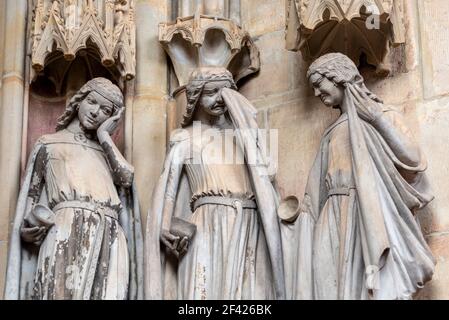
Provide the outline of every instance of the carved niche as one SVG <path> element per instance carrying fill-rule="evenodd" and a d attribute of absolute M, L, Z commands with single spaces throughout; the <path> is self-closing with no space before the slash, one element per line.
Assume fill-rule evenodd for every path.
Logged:
<path fill-rule="evenodd" d="M 74 61 L 77 56 L 89 54 L 99 60 L 102 66 L 115 69 L 116 75 L 115 80 L 120 83 L 134 78 L 136 66 L 136 49 L 134 11 L 134 0 L 33 0 L 33 19 L 31 33 L 32 38 L 31 51 L 32 79 L 36 77 L 50 63 L 60 58 L 61 54 L 66 62 Z"/>
<path fill-rule="evenodd" d="M 361 54 L 365 54 L 368 63 L 377 67 L 377 72 L 384 75 L 388 74 L 391 68 L 388 61 L 390 49 L 405 42 L 405 35 L 403 11 L 404 0 L 288 0 L 287 29 L 287 49 L 294 51 L 301 51 L 305 60 L 313 60 L 324 54 L 332 52 L 340 52 L 350 57 L 355 63 L 359 63 Z"/>
<path fill-rule="evenodd" d="M 232 73 L 236 82 L 249 75 L 257 72 L 260 68 L 260 54 L 250 35 L 232 20 L 221 17 L 200 14 L 200 9 L 195 15 L 186 17 L 178 18 L 173 22 L 159 23 L 159 40 L 170 58 L 177 80 L 178 87 L 171 93 L 172 97 L 167 106 L 167 139 L 171 131 L 179 126 L 186 106 L 185 87 L 191 72 L 196 68 L 210 66 L 225 67 Z"/>
<path fill-rule="evenodd" d="M 29 120 L 23 131 L 25 156 L 30 152 L 36 140 L 42 135 L 54 132 L 57 119 L 63 112 L 67 102 L 88 80 L 98 77 L 105 77 L 120 86 L 126 97 L 132 86 L 129 80 L 135 78 L 136 68 L 136 32 L 134 14 L 134 0 L 30 0 L 28 30 L 27 44 L 28 56 L 27 63 L 29 94 L 26 113 Z M 124 150 L 124 120 L 112 136 L 120 150 Z M 126 107 L 131 108 L 130 102 Z"/>
<path fill-rule="evenodd" d="M 259 51 L 253 42 L 248 32 L 245 31 L 233 21 L 225 18 L 196 14 L 197 15 L 181 18 L 177 18 L 176 22 L 160 23 L 159 28 L 159 40 L 169 56 L 173 64 L 176 75 L 181 86 L 186 84 L 191 71 L 199 67 L 208 66 L 221 66 L 229 69 L 237 81 L 250 74 L 257 72 L 260 67 Z"/>

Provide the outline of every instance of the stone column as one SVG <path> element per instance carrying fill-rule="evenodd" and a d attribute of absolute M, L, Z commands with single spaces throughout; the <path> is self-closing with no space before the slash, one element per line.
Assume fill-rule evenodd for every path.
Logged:
<path fill-rule="evenodd" d="M 240 0 L 179 0 L 178 5 L 178 17 L 184 17 L 191 16 L 198 12 L 200 14 L 227 18 L 231 15 L 237 22 L 239 22 Z"/>
<path fill-rule="evenodd" d="M 233 20 L 234 21 L 238 24 L 242 23 L 241 22 L 241 0 L 229 0 L 229 19 Z"/>
<path fill-rule="evenodd" d="M 6 3 L 7 2 L 4 1 L 0 2 L 0 75 L 4 74 L 3 73 L 4 55 L 5 55 L 4 48 L 4 40 L 5 32 L 4 34 L 5 18 L 5 11 Z M 2 79 L 0 76 L 0 107 L 1 109 L 2 99 Z"/>
<path fill-rule="evenodd" d="M 27 1 L 23 0 L 9 1 L 1 2 L 4 7 L 4 17 L 2 25 L 4 32 L 4 42 L 3 61 L 2 84 L 0 123 L 0 164 L 0 176 L 2 180 L 2 190 L 0 194 L 0 295 L 3 296 L 3 290 L 7 248 L 9 221 L 13 218 L 19 188 L 22 138 L 22 131 L 24 92 L 24 78 L 26 49 L 25 44 L 26 35 Z"/>
<path fill-rule="evenodd" d="M 179 0 L 179 8 L 178 6 L 179 11 L 178 16 L 188 16 L 193 14 L 196 1 L 197 0 Z"/>
<path fill-rule="evenodd" d="M 158 23 L 168 20 L 168 1 L 152 0 L 142 0 L 136 2 L 136 27 L 141 31 L 137 33 L 137 62 L 138 70 L 135 81 L 135 93 L 132 114 L 132 149 L 131 154 L 132 162 L 135 167 L 135 174 L 141 207 L 144 226 L 153 188 L 161 172 L 165 155 L 166 136 L 165 138 L 166 126 L 167 82 L 167 65 L 164 51 L 158 40 Z"/>
<path fill-rule="evenodd" d="M 3 298 L 4 278 L 6 270 L 7 248 L 7 243 L 6 239 L 0 238 L 0 299 Z M 4 50 L 4 36 L 5 16 L 5 12 L 6 2 L 2 1 L 0 4 L 0 75 L 4 74 L 3 73 L 3 62 L 5 53 Z M 0 110 L 2 105 L 2 80 L 0 76 Z M 0 213 L 0 219 L 3 223 L 2 215 Z M 3 228 L 7 228 L 7 226 L 3 226 Z"/>
<path fill-rule="evenodd" d="M 204 14 L 208 15 L 224 17 L 228 17 L 227 11 L 229 2 L 229 0 L 208 0 L 203 2 L 203 8 Z"/>
<path fill-rule="evenodd" d="M 406 3 L 416 16 L 416 23 L 407 16 L 407 21 L 412 26 L 418 26 L 419 37 L 413 44 L 420 49 L 417 55 L 421 60 L 419 64 L 422 78 L 417 82 L 413 83 L 411 87 L 418 92 L 420 100 L 416 107 L 420 133 L 419 138 L 428 162 L 428 176 L 435 198 L 425 212 L 420 214 L 420 219 L 427 240 L 437 262 L 435 274 L 431 282 L 427 284 L 419 297 L 421 299 L 449 299 L 449 191 L 448 169 L 449 147 L 447 140 L 447 130 L 449 122 L 449 66 L 447 62 L 449 51 L 449 35 L 447 31 L 449 27 L 447 16 L 449 12 L 449 2 L 444 0 L 424 1 L 414 0 Z M 422 80 L 422 88 L 418 89 L 418 85 Z"/>

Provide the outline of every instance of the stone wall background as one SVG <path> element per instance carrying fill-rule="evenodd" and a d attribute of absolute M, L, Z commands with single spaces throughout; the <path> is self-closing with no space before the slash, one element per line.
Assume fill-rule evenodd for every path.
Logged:
<path fill-rule="evenodd" d="M 449 125 L 449 22 L 449 2 L 445 0 L 409 0 L 405 2 L 407 42 L 405 46 L 394 51 L 395 70 L 388 78 L 377 78 L 369 68 L 363 71 L 367 85 L 389 105 L 403 111 L 409 124 L 413 129 L 428 159 L 428 174 L 434 190 L 435 200 L 419 217 L 424 231 L 438 263 L 434 278 L 417 297 L 423 299 L 449 299 L 449 174 L 449 145 L 446 132 Z M 284 38 L 286 0 L 241 0 L 241 24 L 253 37 L 261 53 L 261 72 L 241 83 L 241 92 L 251 100 L 259 111 L 259 126 L 279 130 L 279 166 L 277 180 L 282 197 L 293 194 L 302 199 L 308 174 L 317 150 L 322 133 L 338 116 L 338 112 L 327 108 L 313 95 L 305 79 L 308 64 L 303 61 L 301 54 L 287 51 Z M 166 129 L 167 77 L 168 73 L 167 58 L 158 41 L 158 22 L 171 20 L 171 0 L 136 0 L 137 47 L 137 72 L 132 110 L 127 110 L 126 155 L 135 167 L 137 184 L 144 220 L 149 206 L 152 189 L 160 173 L 165 155 Z M 6 19 L 5 14 L 6 1 L 0 1 L 0 115 L 10 109 L 5 106 L 4 87 L 11 74 L 4 67 L 11 46 L 5 44 Z M 3 293 L 10 214 L 15 204 L 1 203 L 0 222 L 0 299 Z M 0 136 L 0 151 L 6 150 L 5 139 Z M 10 158 L 9 154 L 4 152 L 0 155 L 3 159 Z M 0 168 L 0 174 L 5 174 L 4 168 Z"/>
<path fill-rule="evenodd" d="M 0 156 L 0 175 L 2 179 L 2 189 L 0 194 L 0 297 L 3 296 L 3 289 L 6 266 L 7 247 L 9 236 L 9 222 L 12 216 L 11 208 L 15 207 L 19 185 L 22 139 L 22 127 L 24 92 L 24 69 L 26 17 L 26 0 L 19 0 L 15 1 L 2 1 L 0 5 L 0 57 L 2 61 L 0 65 L 1 82 L 0 87 Z"/>
<path fill-rule="evenodd" d="M 3 80 L 3 75 L 4 67 L 3 69 L 4 61 L 4 34 L 5 6 L 5 2 L 0 2 L 0 77 L 0 107 L 1 109 L 1 104 L 3 92 L 2 88 Z M 6 269 L 7 249 L 7 234 L 4 234 L 4 232 L 0 231 L 0 291 L 1 289 L 0 297 L 4 296 L 3 295 L 4 278 Z M 4 229 L 7 224 L 8 216 L 4 217 L 4 214 L 0 214 L 0 229 Z"/>

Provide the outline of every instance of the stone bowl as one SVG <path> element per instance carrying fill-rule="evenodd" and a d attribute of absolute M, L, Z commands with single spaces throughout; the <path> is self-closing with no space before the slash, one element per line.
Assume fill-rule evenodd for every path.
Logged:
<path fill-rule="evenodd" d="M 292 195 L 291 195 L 282 200 L 279 206 L 278 211 L 278 215 L 281 220 L 287 222 L 291 223 L 295 221 L 299 215 L 300 213 L 300 202 L 296 196 Z"/>
<path fill-rule="evenodd" d="M 27 217 L 27 220 L 31 225 L 36 226 L 49 228 L 50 227 L 55 224 L 55 215 L 53 211 L 46 206 L 42 204 L 36 204 Z"/>

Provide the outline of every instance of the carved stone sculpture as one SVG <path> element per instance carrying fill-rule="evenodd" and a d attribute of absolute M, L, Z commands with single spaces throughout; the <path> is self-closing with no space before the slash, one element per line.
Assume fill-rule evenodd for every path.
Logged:
<path fill-rule="evenodd" d="M 167 138 L 175 128 L 180 126 L 185 109 L 185 87 L 192 71 L 200 67 L 210 66 L 227 68 L 233 75 L 236 82 L 245 77 L 258 71 L 260 67 L 260 60 L 259 51 L 248 33 L 233 21 L 222 17 L 210 16 L 199 14 L 200 10 L 197 10 L 195 15 L 179 18 L 175 22 L 159 23 L 159 40 L 172 61 L 178 87 L 171 93 L 176 102 L 170 101 L 167 106 Z M 213 1 L 208 1 L 210 6 Z"/>
<path fill-rule="evenodd" d="M 5 299 L 134 299 L 143 298 L 142 275 L 143 243 L 138 202 L 134 192 L 134 169 L 121 155 L 110 136 L 116 128 L 124 110 L 123 96 L 119 88 L 104 78 L 96 78 L 86 83 L 70 100 L 65 111 L 58 121 L 57 133 L 41 136 L 31 153 L 18 201 L 10 244 Z"/>
<path fill-rule="evenodd" d="M 159 23 L 159 40 L 170 57 L 172 61 L 180 86 L 186 85 L 192 71 L 200 67 L 209 66 L 224 67 L 229 69 L 234 76 L 235 82 L 259 70 L 260 66 L 259 52 L 248 32 L 244 30 L 233 21 L 225 18 L 208 16 L 196 14 L 193 16 L 178 18 L 175 23 Z"/>
<path fill-rule="evenodd" d="M 249 163 L 249 150 L 255 151 L 258 160 L 265 159 L 263 150 L 257 138 L 257 124 L 255 120 L 256 111 L 245 98 L 237 92 L 231 73 L 224 68 L 206 67 L 193 71 L 186 88 L 188 104 L 183 120 L 183 128 L 172 135 L 164 169 L 153 194 L 152 204 L 148 214 L 146 234 L 146 299 L 281 299 L 285 297 L 285 291 L 279 223 L 276 213 L 277 197 L 266 169 L 266 161 Z M 230 150 L 237 150 L 236 154 L 228 158 Z"/>
<path fill-rule="evenodd" d="M 378 74 L 387 74 L 391 68 L 388 62 L 390 47 L 405 43 L 405 24 L 403 16 L 403 0 L 288 0 L 287 34 L 287 49 L 296 51 L 300 49 L 305 60 L 313 60 L 324 54 L 331 52 L 340 52 L 350 57 L 354 62 L 358 63 L 362 52 L 366 55 L 368 63 L 377 67 Z"/>
<path fill-rule="evenodd" d="M 341 109 L 341 117 L 325 131 L 316 159 L 311 170 L 299 216 L 292 226 L 287 220 L 283 231 L 284 247 L 294 242 L 297 252 L 286 250 L 291 255 L 286 258 L 287 280 L 296 282 L 290 297 L 314 299 L 410 299 L 416 291 L 432 278 L 435 262 L 415 217 L 417 210 L 427 205 L 433 198 L 429 193 L 424 173 L 427 163 L 400 114 L 382 103 L 380 99 L 367 89 L 354 63 L 347 57 L 339 53 L 323 55 L 310 66 L 307 75 L 315 94 L 327 106 Z"/>
<path fill-rule="evenodd" d="M 32 79 L 43 70 L 50 61 L 55 60 L 54 51 L 59 51 L 67 61 L 73 61 L 79 52 L 84 52 L 91 47 L 96 48 L 98 58 L 105 67 L 116 65 L 120 73 L 118 81 L 122 83 L 135 77 L 136 53 L 134 10 L 134 0 L 106 0 L 102 1 L 82 0 L 35 0 L 33 9 L 32 42 L 31 55 L 33 71 Z"/>

